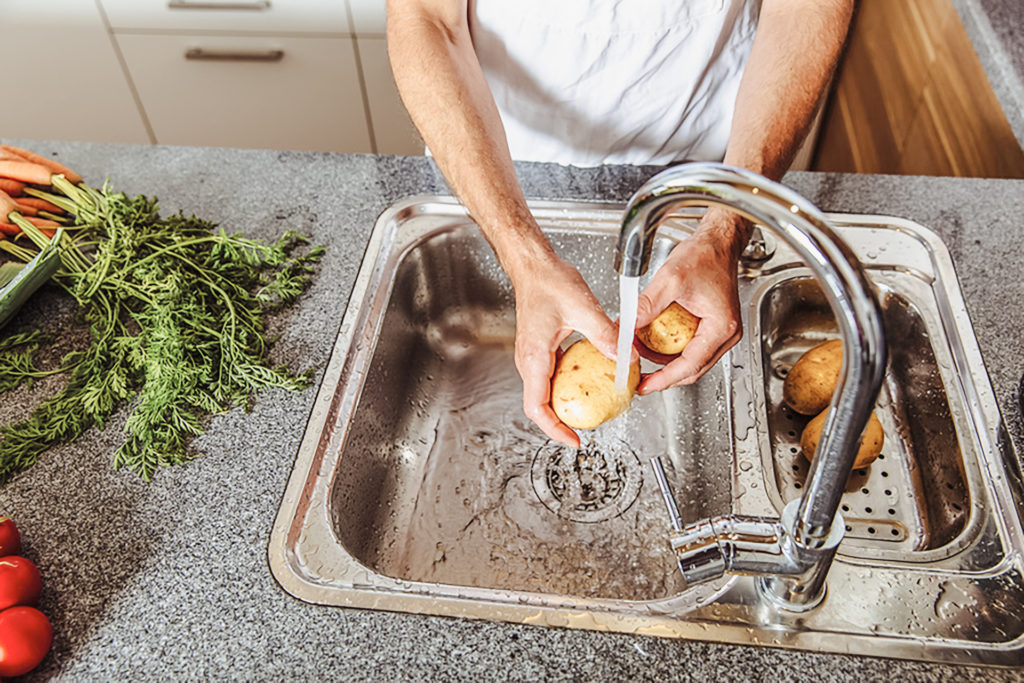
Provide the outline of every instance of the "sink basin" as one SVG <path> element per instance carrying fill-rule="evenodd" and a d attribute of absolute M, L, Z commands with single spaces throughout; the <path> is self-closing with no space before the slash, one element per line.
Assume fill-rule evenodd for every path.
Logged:
<path fill-rule="evenodd" d="M 907 221 L 879 216 L 830 215 L 836 230 L 861 259 L 880 294 L 891 349 L 890 367 L 876 409 L 887 436 L 880 459 L 851 475 L 842 506 L 846 529 L 821 607 L 797 616 L 761 605 L 751 577 L 730 576 L 688 587 L 669 547 L 669 523 L 649 460 L 661 456 L 685 523 L 723 514 L 778 516 L 785 503 L 800 496 L 808 465 L 798 449 L 805 418 L 781 405 L 782 379 L 800 354 L 818 341 L 839 336 L 824 295 L 792 251 L 780 243 L 770 260 L 744 270 L 739 281 L 746 337 L 698 384 L 636 399 L 628 414 L 583 435 L 585 447 L 578 452 L 552 442 L 522 414 L 520 381 L 513 364 L 514 308 L 511 286 L 463 206 L 446 197 L 414 197 L 389 208 L 375 226 L 275 524 L 269 548 L 270 568 L 286 592 L 314 603 L 837 652 L 1006 665 L 1022 663 L 1024 601 L 1015 463 L 945 247 L 931 231 Z M 606 310 L 617 311 L 618 277 L 610 266 L 623 206 L 575 202 L 536 202 L 530 207 L 558 252 L 577 266 Z M 657 238 L 650 274 L 700 217 L 681 212 L 666 219 Z"/>

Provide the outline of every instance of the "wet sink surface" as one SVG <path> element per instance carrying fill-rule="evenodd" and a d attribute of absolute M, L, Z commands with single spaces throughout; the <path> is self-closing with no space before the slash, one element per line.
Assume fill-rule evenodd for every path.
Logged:
<path fill-rule="evenodd" d="M 311 602 L 843 652 L 1004 664 L 1018 662 L 1024 624 L 1019 525 L 1006 475 L 999 417 L 946 250 L 930 231 L 908 222 L 871 216 L 832 216 L 838 231 L 861 258 L 881 295 L 892 352 L 887 380 L 876 410 L 887 433 L 882 459 L 852 475 L 842 504 L 847 529 L 822 607 L 798 617 L 759 606 L 750 577 L 730 577 L 688 588 L 668 544 L 669 525 L 648 460 L 661 456 L 685 522 L 728 513 L 777 516 L 785 503 L 799 496 L 807 466 L 799 452 L 799 433 L 807 419 L 781 406 L 781 381 L 796 358 L 814 343 L 838 335 L 820 290 L 794 255 L 781 244 L 770 261 L 742 274 L 740 288 L 746 336 L 716 367 L 696 385 L 637 399 L 630 413 L 585 435 L 580 453 L 549 441 L 521 412 L 521 383 L 513 365 L 514 310 L 511 286 L 464 209 L 448 198 L 407 199 L 384 214 L 375 228 L 274 529 L 269 551 L 272 570 L 286 591 Z M 578 267 L 607 311 L 617 311 L 617 278 L 610 265 L 622 207 L 599 204 L 547 202 L 531 207 L 559 253 Z M 695 223 L 696 216 L 679 214 L 662 226 L 650 272 Z"/>
<path fill-rule="evenodd" d="M 673 451 L 680 482 L 704 482 L 705 487 L 687 486 L 687 509 L 695 519 L 729 510 L 731 456 L 724 376 L 720 370 L 699 385 L 640 402 L 630 415 L 584 435 L 587 446 L 581 453 L 551 441 L 522 414 L 522 385 L 513 363 L 514 319 L 511 289 L 474 225 L 435 233 L 411 247 L 399 263 L 363 386 L 389 387 L 389 391 L 364 391 L 353 415 L 345 448 L 361 457 L 342 458 L 334 478 L 330 502 L 334 534 L 354 557 L 379 574 L 404 580 L 626 600 L 655 600 L 679 593 L 686 587 L 667 545 L 649 540 L 663 538 L 664 506 L 649 476 L 647 459 Z M 595 282 L 607 266 L 591 254 L 607 253 L 614 246 L 613 235 L 560 232 L 552 236 L 562 255 L 582 265 L 584 276 Z M 597 293 L 611 307 L 609 286 Z"/>

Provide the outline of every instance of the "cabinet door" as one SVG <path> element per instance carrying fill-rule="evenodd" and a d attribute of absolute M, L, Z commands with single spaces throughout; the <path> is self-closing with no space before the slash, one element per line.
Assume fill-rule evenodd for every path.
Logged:
<path fill-rule="evenodd" d="M 424 155 L 424 144 L 408 115 L 394 82 L 384 38 L 372 38 L 359 36 L 358 43 L 377 154 Z"/>
<path fill-rule="evenodd" d="M 352 41 L 348 38 L 320 38 L 202 35 L 152 35 L 116 33 L 116 37 L 156 139 L 159 144 L 197 145 L 346 152 L 368 152 L 372 151 Z"/>
<path fill-rule="evenodd" d="M 1 0 L 0 5 L 0 24 L 3 28 L 0 50 L 5 95 L 0 122 L 0 135 L 11 138 L 51 139 L 135 143 L 150 143 L 144 123 L 94 0 Z"/>
<path fill-rule="evenodd" d="M 377 152 L 382 154 L 423 155 L 425 146 L 409 117 L 395 85 L 386 48 L 386 0 L 349 0 L 354 31 L 356 32 L 374 138 Z"/>
<path fill-rule="evenodd" d="M 234 31 L 251 33 L 258 32 L 277 35 L 295 32 L 326 34 L 346 34 L 350 33 L 344 0 L 100 0 L 113 31 L 142 29 L 165 32 Z"/>

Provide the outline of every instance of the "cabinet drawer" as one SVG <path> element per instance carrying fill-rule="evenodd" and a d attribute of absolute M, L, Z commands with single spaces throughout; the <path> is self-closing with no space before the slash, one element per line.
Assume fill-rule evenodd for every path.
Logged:
<path fill-rule="evenodd" d="M 371 147 L 352 41 L 348 38 L 257 37 L 248 36 L 115 34 L 157 143 L 344 152 L 371 152 Z"/>
<path fill-rule="evenodd" d="M 345 0 L 101 0 L 112 30 L 207 31 L 259 32 L 278 34 L 301 32 L 324 34 L 349 34 Z"/>

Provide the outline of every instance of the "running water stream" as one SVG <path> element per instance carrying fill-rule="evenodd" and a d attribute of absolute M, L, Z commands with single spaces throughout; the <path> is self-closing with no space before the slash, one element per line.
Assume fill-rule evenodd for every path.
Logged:
<path fill-rule="evenodd" d="M 619 286 L 620 310 L 615 379 L 615 391 L 617 396 L 621 396 L 627 393 L 627 386 L 637 312 L 639 278 L 624 275 L 620 275 Z"/>

